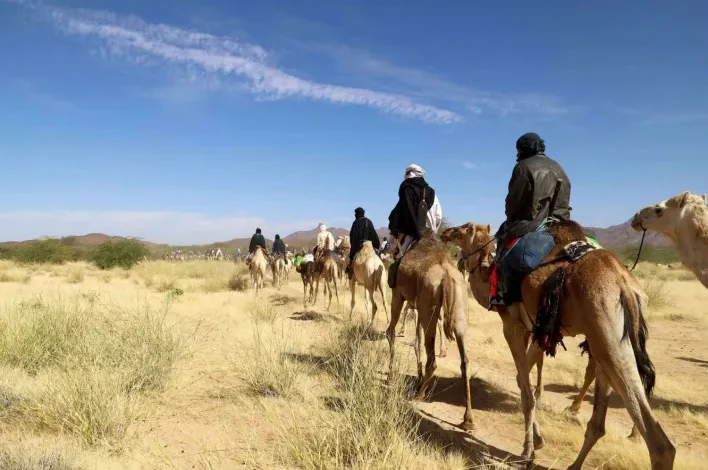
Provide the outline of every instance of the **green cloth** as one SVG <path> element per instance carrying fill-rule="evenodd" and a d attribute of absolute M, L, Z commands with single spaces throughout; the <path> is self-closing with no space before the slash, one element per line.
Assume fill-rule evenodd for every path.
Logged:
<path fill-rule="evenodd" d="M 299 266 L 301 263 L 303 259 L 304 258 L 300 255 L 298 255 L 295 259 L 295 266 Z"/>
<path fill-rule="evenodd" d="M 591 244 L 597 248 L 599 249 L 603 249 L 603 248 L 599 243 L 598 241 L 591 237 L 587 236 L 586 235 L 586 240 Z"/>

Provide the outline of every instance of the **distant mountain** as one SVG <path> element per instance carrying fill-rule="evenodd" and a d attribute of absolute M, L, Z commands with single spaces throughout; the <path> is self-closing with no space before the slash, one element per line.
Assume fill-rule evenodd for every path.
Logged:
<path fill-rule="evenodd" d="M 590 228 L 596 232 L 598 242 L 604 246 L 610 248 L 621 248 L 640 245 L 642 236 L 642 232 L 635 231 L 631 226 L 630 220 L 622 224 L 611 226 L 607 228 Z M 645 246 L 650 246 L 656 248 L 668 248 L 674 245 L 669 238 L 655 232 L 647 232 L 644 242 Z"/>

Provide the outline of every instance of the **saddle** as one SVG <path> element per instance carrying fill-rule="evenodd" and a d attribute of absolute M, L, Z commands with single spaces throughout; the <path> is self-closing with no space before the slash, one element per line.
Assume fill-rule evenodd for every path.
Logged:
<path fill-rule="evenodd" d="M 526 235 L 509 243 L 505 252 L 495 264 L 492 273 L 490 287 L 490 310 L 493 305 L 508 306 L 515 302 L 523 302 L 521 295 L 521 283 L 527 275 L 542 267 L 551 266 L 555 267 L 543 282 L 540 305 L 532 331 L 532 339 L 547 355 L 555 356 L 558 343 L 565 349 L 562 341 L 560 308 L 567 271 L 570 264 L 576 262 L 591 251 L 602 249 L 597 242 L 588 240 L 582 227 L 574 221 L 561 221 L 553 219 L 543 224 L 538 231 Z"/>

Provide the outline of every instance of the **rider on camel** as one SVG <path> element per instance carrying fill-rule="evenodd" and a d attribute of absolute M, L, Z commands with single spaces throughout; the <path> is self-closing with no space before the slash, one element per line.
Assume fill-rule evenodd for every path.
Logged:
<path fill-rule="evenodd" d="M 268 256 L 266 246 L 265 239 L 261 232 L 261 228 L 257 228 L 255 233 L 252 237 L 249 244 L 249 253 L 246 259 L 247 263 L 251 263 L 250 262 L 257 247 L 261 248 L 266 256 Z"/>
<path fill-rule="evenodd" d="M 429 230 L 437 233 L 442 223 L 442 210 L 434 189 L 428 185 L 424 178 L 425 172 L 420 166 L 413 164 L 406 168 L 403 181 L 398 190 L 399 200 L 389 216 L 389 230 L 392 236 L 398 241 L 399 247 L 395 256 L 396 262 L 392 264 L 389 273 L 389 285 L 391 289 L 395 287 L 398 264 L 413 242 L 420 240 L 423 232 Z"/>
<path fill-rule="evenodd" d="M 275 239 L 273 244 L 272 253 L 273 256 L 282 255 L 285 260 L 286 253 L 286 249 L 284 241 L 280 238 L 279 234 L 275 234 Z"/>
<path fill-rule="evenodd" d="M 364 241 L 371 241 L 373 248 L 378 250 L 380 246 L 379 238 L 373 224 L 369 219 L 365 217 L 365 211 L 362 207 L 355 208 L 355 220 L 351 226 L 350 233 L 351 251 L 350 249 L 348 264 L 346 270 L 347 275 L 351 278 L 352 273 L 353 261 L 357 253 L 360 251 Z"/>

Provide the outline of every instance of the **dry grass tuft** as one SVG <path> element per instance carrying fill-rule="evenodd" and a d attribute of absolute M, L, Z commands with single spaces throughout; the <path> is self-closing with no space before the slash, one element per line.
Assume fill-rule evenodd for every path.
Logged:
<path fill-rule="evenodd" d="M 237 273 L 232 275 L 228 282 L 228 289 L 232 291 L 236 291 L 241 292 L 247 290 L 250 284 L 250 280 L 248 274 L 242 273 Z"/>
<path fill-rule="evenodd" d="M 250 342 L 240 345 L 234 355 L 232 362 L 236 375 L 245 385 L 248 390 L 255 395 L 268 398 L 283 398 L 290 399 L 302 396 L 299 387 L 301 377 L 304 372 L 304 366 L 293 359 L 291 354 L 292 342 L 282 329 L 278 331 L 254 326 Z"/>
<path fill-rule="evenodd" d="M 67 282 L 70 283 L 75 284 L 83 282 L 85 277 L 83 268 L 78 267 L 70 267 L 67 273 Z"/>
<path fill-rule="evenodd" d="M 671 307 L 675 305 L 671 292 L 665 280 L 647 279 L 642 281 L 642 287 L 647 296 L 647 305 L 650 310 L 659 310 Z"/>
<path fill-rule="evenodd" d="M 24 447 L 11 449 L 7 448 L 0 449 L 0 469 L 7 470 L 78 470 L 79 466 L 76 466 L 59 451 L 43 451 Z"/>
<path fill-rule="evenodd" d="M 12 392 L 3 392 L 1 399 L 6 405 L 1 408 L 23 426 L 42 431 L 71 434 L 78 437 L 85 445 L 118 448 L 133 418 L 133 405 L 142 391 L 162 389 L 172 374 L 176 363 L 186 352 L 186 341 L 166 319 L 167 305 L 161 311 L 146 307 L 126 308 L 99 305 L 98 300 L 89 295 L 71 301 L 38 297 L 13 305 L 0 320 L 0 363 L 24 371 L 36 382 L 29 394 L 18 396 Z"/>
<path fill-rule="evenodd" d="M 369 328 L 362 323 L 345 326 L 320 348 L 326 357 L 323 366 L 333 378 L 336 385 L 336 396 L 328 399 L 329 405 L 325 410 L 315 408 L 307 410 L 308 419 L 300 425 L 284 426 L 283 433 L 287 452 L 283 457 L 286 462 L 305 469 L 330 469 L 349 468 L 386 469 L 465 468 L 463 458 L 453 454 L 442 454 L 420 438 L 417 432 L 419 419 L 412 409 L 409 400 L 412 391 L 404 376 L 395 373 L 385 380 L 385 372 L 388 368 L 388 352 L 385 343 L 371 341 Z"/>
<path fill-rule="evenodd" d="M 249 306 L 249 313 L 251 320 L 257 323 L 262 323 L 273 324 L 280 315 L 280 310 L 269 301 L 262 299 L 258 299 L 251 302 Z"/>

